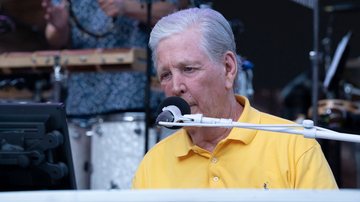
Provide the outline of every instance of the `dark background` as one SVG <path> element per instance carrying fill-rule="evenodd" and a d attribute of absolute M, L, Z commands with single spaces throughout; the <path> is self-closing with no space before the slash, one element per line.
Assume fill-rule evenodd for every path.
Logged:
<path fill-rule="evenodd" d="M 236 6 L 234 1 L 226 0 L 215 0 L 212 5 L 214 9 L 219 11 L 230 21 L 238 20 L 242 22 L 243 27 L 241 32 L 236 33 L 237 47 L 238 53 L 254 63 L 254 78 L 253 82 L 255 91 L 255 97 L 254 104 L 269 112 L 279 115 L 282 108 L 276 104 L 281 104 L 281 100 L 280 91 L 285 87 L 296 77 L 303 73 L 311 73 L 311 64 L 309 56 L 309 52 L 313 50 L 313 10 L 293 1 L 288 0 L 266 1 L 257 0 L 247 1 L 236 1 Z M 349 31 L 353 31 L 350 43 L 349 59 L 360 56 L 360 28 L 359 24 L 360 16 L 360 9 L 353 11 L 330 13 L 324 11 L 325 6 L 330 5 L 337 5 L 342 2 L 352 2 L 350 1 L 326 1 L 320 1 L 320 20 L 319 47 L 321 52 L 325 51 L 321 41 L 327 36 L 327 28 L 329 24 L 332 29 L 331 42 L 331 56 L 333 56 L 335 50 L 342 37 Z M 325 69 L 323 63 L 320 66 L 320 82 L 322 82 Z M 330 24 L 331 14 L 334 20 Z M 267 98 L 268 100 L 262 100 L 259 98 Z"/>

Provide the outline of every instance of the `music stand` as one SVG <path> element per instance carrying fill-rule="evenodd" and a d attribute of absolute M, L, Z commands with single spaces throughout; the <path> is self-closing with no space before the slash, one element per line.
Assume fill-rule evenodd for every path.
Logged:
<path fill-rule="evenodd" d="M 319 50 L 319 31 L 320 19 L 319 12 L 320 14 L 319 5 L 319 0 L 291 0 L 293 1 L 300 4 L 313 10 L 313 50 L 309 52 L 311 62 L 312 64 L 312 97 L 311 95 L 312 101 L 311 99 L 312 107 L 312 121 L 313 119 L 315 125 L 317 124 L 318 120 L 317 104 L 319 95 L 318 96 L 319 71 L 320 55 Z"/>
<path fill-rule="evenodd" d="M 349 41 L 351 36 L 351 32 L 348 32 L 342 39 L 339 43 L 336 50 L 332 61 L 326 73 L 323 85 L 326 91 L 330 91 L 337 87 L 336 85 L 338 84 L 340 77 L 343 72 L 349 52 Z"/>

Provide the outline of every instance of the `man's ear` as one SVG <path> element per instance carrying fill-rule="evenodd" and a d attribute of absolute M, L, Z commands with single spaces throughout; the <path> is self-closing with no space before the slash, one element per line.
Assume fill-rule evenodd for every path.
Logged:
<path fill-rule="evenodd" d="M 227 89 L 232 89 L 234 86 L 234 82 L 236 78 L 237 74 L 238 65 L 236 56 L 233 52 L 229 51 L 227 51 L 224 56 L 225 72 L 226 76 L 225 85 Z"/>

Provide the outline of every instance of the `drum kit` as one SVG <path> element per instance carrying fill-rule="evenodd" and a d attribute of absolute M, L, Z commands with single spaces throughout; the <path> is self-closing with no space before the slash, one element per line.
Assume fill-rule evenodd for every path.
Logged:
<path fill-rule="evenodd" d="M 83 189 L 130 189 L 132 178 L 145 152 L 144 148 L 145 138 L 145 114 L 142 112 L 125 112 L 111 115 L 102 115 L 89 119 L 69 119 L 69 133 L 71 137 L 71 143 L 75 167 L 75 171 L 78 188 Z M 149 143 L 148 148 L 151 148 L 156 142 L 161 132 L 160 128 L 151 128 L 149 132 Z"/>
<path fill-rule="evenodd" d="M 339 85 L 339 92 L 340 98 L 332 99 L 324 99 L 318 101 L 318 114 L 321 120 L 330 127 L 350 128 L 357 127 L 360 120 L 360 84 L 359 80 L 360 76 L 360 57 L 358 58 L 351 59 L 346 62 L 346 65 L 341 77 L 341 81 L 336 85 Z M 312 117 L 311 111 L 309 111 L 309 116 Z"/>
<path fill-rule="evenodd" d="M 360 57 L 357 58 L 349 59 L 346 63 L 344 70 L 341 76 L 341 80 L 338 84 L 340 93 L 338 93 L 339 97 L 328 99 L 323 99 L 318 101 L 317 111 L 318 113 L 318 125 L 341 132 L 359 134 L 360 116 L 360 85 L 359 81 L 360 75 Z M 322 145 L 325 155 L 327 158 L 340 187 L 360 187 L 360 144 L 332 141 L 323 141 Z M 308 116 L 312 117 L 311 109 L 309 109 Z"/>

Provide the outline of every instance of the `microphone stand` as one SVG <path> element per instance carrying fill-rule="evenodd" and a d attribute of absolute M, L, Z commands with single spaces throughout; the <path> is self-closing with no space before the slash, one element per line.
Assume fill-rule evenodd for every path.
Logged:
<path fill-rule="evenodd" d="M 314 50 L 309 53 L 312 66 L 312 101 L 311 99 L 312 107 L 312 118 L 314 121 L 316 125 L 318 121 L 318 111 L 317 111 L 319 92 L 319 85 L 318 87 L 319 79 L 319 66 L 320 62 L 319 41 L 319 17 L 319 0 L 314 0 L 313 3 L 313 49 Z"/>
<path fill-rule="evenodd" d="M 144 103 L 145 109 L 145 137 L 144 153 L 145 155 L 149 148 L 149 132 L 151 117 L 150 101 L 151 95 L 151 70 L 152 66 L 151 59 L 151 50 L 149 46 L 147 44 L 147 63 L 146 74 L 145 95 Z M 152 7 L 152 0 L 146 0 L 147 16 L 147 41 L 149 41 L 150 34 L 151 30 L 151 21 L 152 11 L 151 13 Z"/>
<path fill-rule="evenodd" d="M 223 119 L 203 117 L 202 114 L 191 114 L 189 115 L 184 115 L 180 117 L 175 117 L 175 121 L 180 121 L 178 122 L 171 122 L 159 121 L 158 124 L 166 127 L 181 126 L 188 126 L 195 127 L 193 126 L 204 127 L 220 127 L 231 128 L 233 127 L 260 130 L 275 132 L 295 134 L 302 135 L 306 138 L 318 138 L 334 140 L 345 141 L 351 142 L 360 143 L 360 135 L 344 133 L 342 133 L 316 126 L 314 126 L 314 121 L 310 120 L 305 120 L 300 124 L 253 124 L 237 122 L 234 122 L 230 119 Z"/>

